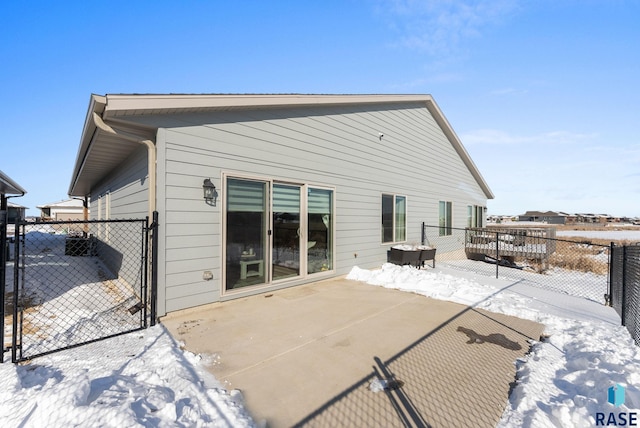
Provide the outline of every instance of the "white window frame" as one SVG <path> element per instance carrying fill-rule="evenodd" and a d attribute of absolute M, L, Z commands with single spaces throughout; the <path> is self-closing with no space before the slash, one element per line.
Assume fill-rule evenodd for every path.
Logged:
<path fill-rule="evenodd" d="M 453 202 L 449 201 L 439 201 L 438 208 L 439 235 L 440 236 L 452 236 L 453 218 Z M 441 211 L 444 203 L 444 213 Z"/>
<path fill-rule="evenodd" d="M 406 195 L 390 193 L 381 193 L 381 207 L 380 212 L 383 222 L 384 220 L 384 214 L 383 210 L 384 204 L 384 197 L 391 197 L 392 202 L 391 223 L 392 237 L 391 241 L 385 240 L 384 223 L 381 223 L 381 238 L 382 244 L 391 244 L 405 242 L 407 241 L 407 223 L 408 203 L 408 199 Z M 404 233 L 404 237 L 397 237 L 398 228 L 396 207 L 397 207 L 398 198 L 404 198 L 404 223 L 403 227 Z"/>
<path fill-rule="evenodd" d="M 467 205 L 467 228 L 482 228 L 484 221 L 484 206 L 476 205 Z"/>

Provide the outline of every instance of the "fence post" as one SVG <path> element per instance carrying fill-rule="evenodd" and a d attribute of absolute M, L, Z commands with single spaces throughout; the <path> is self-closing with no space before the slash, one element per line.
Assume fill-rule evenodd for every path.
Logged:
<path fill-rule="evenodd" d="M 626 305 L 627 301 L 626 296 L 627 285 L 626 282 L 626 270 L 627 256 L 626 252 L 627 246 L 623 244 L 622 251 L 622 298 L 621 313 L 621 317 L 622 325 L 626 327 Z"/>
<path fill-rule="evenodd" d="M 425 245 L 425 240 L 426 236 L 425 231 L 425 222 L 422 222 L 421 235 L 421 244 L 424 245 Z"/>
<path fill-rule="evenodd" d="M 5 275 L 6 263 L 8 256 L 5 252 L 7 248 L 7 242 L 6 238 L 7 232 L 8 210 L 6 208 L 6 198 L 3 197 L 0 208 L 0 303 L 2 306 L 0 310 L 0 347 L 1 345 L 0 354 L 0 363 L 4 363 L 4 330 L 5 308 L 5 282 L 6 280 Z"/>
<path fill-rule="evenodd" d="M 145 221 L 143 224 L 143 243 L 141 253 L 142 270 L 141 293 L 143 297 L 143 312 L 142 317 L 143 323 L 143 328 L 147 328 L 148 326 L 150 290 L 149 285 L 149 273 L 150 269 L 149 254 L 149 238 L 151 225 L 149 221 L 149 216 L 146 216 Z"/>
<path fill-rule="evenodd" d="M 496 232 L 496 279 L 500 278 L 499 277 L 499 257 L 500 259 L 499 250 L 499 232 Z"/>
<path fill-rule="evenodd" d="M 612 240 L 609 247 L 608 267 L 607 290 L 607 294 L 606 299 L 608 306 L 613 307 L 613 300 L 614 294 L 612 281 L 613 273 L 613 267 L 614 259 L 613 261 L 614 248 L 615 244 Z"/>
<path fill-rule="evenodd" d="M 151 227 L 152 231 L 151 238 L 151 318 L 150 322 L 151 326 L 156 325 L 157 319 L 157 278 L 158 274 L 157 270 L 158 250 L 158 238 L 157 234 L 158 228 L 158 211 L 153 211 L 153 219 Z"/>
<path fill-rule="evenodd" d="M 13 290 L 13 303 L 12 326 L 12 347 L 11 354 L 13 363 L 18 363 L 18 357 L 17 350 L 20 346 L 20 359 L 22 359 L 22 345 L 21 341 L 22 335 L 22 326 L 20 329 L 20 333 L 18 333 L 18 326 L 19 312 L 20 314 L 20 322 L 22 315 L 19 305 L 19 290 L 22 288 L 19 286 L 20 255 L 20 241 L 24 232 L 25 231 L 20 229 L 21 226 L 18 219 L 16 218 L 14 230 L 14 267 Z M 20 345 L 18 343 L 20 337 Z"/>

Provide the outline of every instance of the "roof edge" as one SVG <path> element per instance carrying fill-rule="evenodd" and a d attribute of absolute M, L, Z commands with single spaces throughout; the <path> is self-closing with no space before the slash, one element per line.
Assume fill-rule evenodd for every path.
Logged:
<path fill-rule="evenodd" d="M 495 197 L 481 173 L 452 127 L 433 98 L 431 98 L 429 102 L 426 103 L 428 109 L 455 149 L 485 194 L 488 199 L 494 199 Z"/>
<path fill-rule="evenodd" d="M 77 183 L 82 169 L 94 134 L 96 129 L 96 125 L 93 121 L 93 114 L 95 113 L 102 114 L 103 113 L 107 103 L 107 97 L 91 93 L 89 106 L 86 115 L 82 133 L 74 167 L 71 182 L 68 191 L 68 195 L 73 196 L 86 196 L 84 195 L 74 193 L 75 189 Z"/>
<path fill-rule="evenodd" d="M 301 106 L 339 104 L 367 104 L 397 102 L 427 102 L 433 98 L 429 95 L 356 94 L 263 94 L 149 94 L 145 95 L 131 94 L 106 94 L 106 114 L 114 113 L 123 113 L 127 111 L 135 111 L 139 113 L 144 111 L 173 110 L 201 108 L 241 108 Z"/>
<path fill-rule="evenodd" d="M 16 195 L 23 196 L 28 192 L 13 180 L 10 177 L 0 170 L 0 193 L 3 195 L 9 194 L 10 195 Z"/>
<path fill-rule="evenodd" d="M 125 116 L 129 114 L 157 114 L 163 111 L 174 113 L 180 110 L 230 108 L 269 108 L 273 107 L 329 105 L 370 104 L 399 103 L 408 102 L 423 103 L 430 112 L 488 199 L 494 199 L 494 195 L 467 151 L 432 96 L 428 94 L 115 94 L 97 95 L 92 93 L 69 190 L 69 196 L 85 196 L 77 193 L 76 189 L 90 145 L 97 128 L 93 118 L 94 113 L 105 119 L 110 116 Z"/>

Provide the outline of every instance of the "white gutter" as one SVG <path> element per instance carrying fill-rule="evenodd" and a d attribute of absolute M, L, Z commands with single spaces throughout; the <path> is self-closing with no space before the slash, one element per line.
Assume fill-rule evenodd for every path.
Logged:
<path fill-rule="evenodd" d="M 94 124 L 98 129 L 116 136 L 125 140 L 144 145 L 148 148 L 148 157 L 149 193 L 148 201 L 149 199 L 149 218 L 153 218 L 153 212 L 156 211 L 156 196 L 155 192 L 156 188 L 156 149 L 155 144 L 152 140 L 146 139 L 140 139 L 140 137 L 123 131 L 117 131 L 109 125 L 94 111 L 92 114 Z"/>
<path fill-rule="evenodd" d="M 19 185 L 4 173 L 0 170 L 0 194 L 5 195 L 15 195 L 19 197 L 23 196 L 28 192 Z"/>

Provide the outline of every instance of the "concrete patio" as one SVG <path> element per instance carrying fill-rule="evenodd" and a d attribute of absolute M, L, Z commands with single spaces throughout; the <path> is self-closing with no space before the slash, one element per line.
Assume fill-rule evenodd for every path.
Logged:
<path fill-rule="evenodd" d="M 161 320 L 168 330 L 192 352 L 213 355 L 216 363 L 208 368 L 228 390 L 236 388 L 243 392 L 247 408 L 257 422 L 270 427 L 308 426 L 426 426 L 495 427 L 507 403 L 511 386 L 515 379 L 515 360 L 527 354 L 530 339 L 539 340 L 544 327 L 534 322 L 416 295 L 338 278 L 264 294 L 173 313 Z M 373 392 L 371 383 L 389 386 L 384 390 Z"/>

